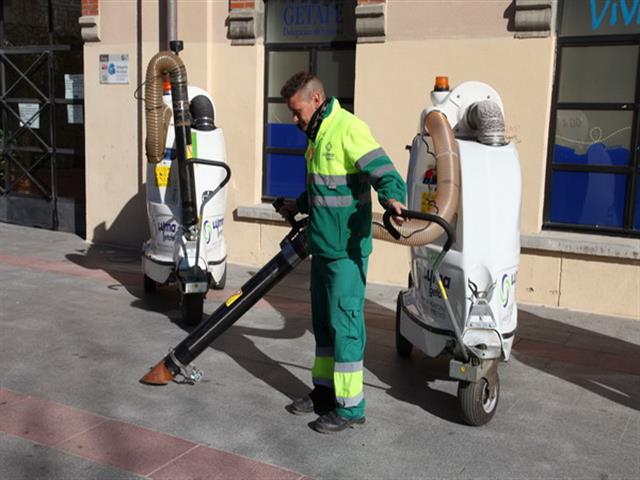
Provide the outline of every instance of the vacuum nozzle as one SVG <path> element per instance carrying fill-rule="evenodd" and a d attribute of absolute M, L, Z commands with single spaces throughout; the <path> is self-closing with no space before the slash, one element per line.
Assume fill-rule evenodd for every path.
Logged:
<path fill-rule="evenodd" d="M 165 385 L 173 380 L 174 376 L 169 370 L 166 365 L 164 359 L 155 366 L 145 375 L 140 379 L 140 382 L 145 384 L 152 385 Z"/>

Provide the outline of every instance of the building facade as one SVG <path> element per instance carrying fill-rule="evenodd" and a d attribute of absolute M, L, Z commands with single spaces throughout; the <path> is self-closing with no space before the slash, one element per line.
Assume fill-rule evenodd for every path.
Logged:
<path fill-rule="evenodd" d="M 640 178 L 638 116 L 640 93 L 640 0 L 503 0 L 481 1 L 327 0 L 177 1 L 177 37 L 185 43 L 180 55 L 187 68 L 189 83 L 207 89 L 216 104 L 217 124 L 224 129 L 231 173 L 224 230 L 231 262 L 260 266 L 273 256 L 286 229 L 267 203 L 276 195 L 295 195 L 303 185 L 304 165 L 300 158 L 305 139 L 294 129 L 278 93 L 282 82 L 297 70 L 310 69 L 325 79 L 329 93 L 367 122 L 401 173 L 408 169 L 407 146 L 419 130 L 420 114 L 427 105 L 435 76 L 447 75 L 452 86 L 471 80 L 485 82 L 497 90 L 504 103 L 508 138 L 518 146 L 523 178 L 521 225 L 521 264 L 516 284 L 520 302 L 640 318 Z M 82 0 L 80 26 L 83 42 L 86 239 L 90 241 L 138 248 L 148 236 L 145 204 L 144 107 L 139 93 L 149 59 L 167 45 L 165 2 Z M 409 252 L 405 248 L 376 241 L 370 264 L 370 281 L 404 285 L 409 271 Z M 118 58 L 123 71 L 119 83 L 101 81 L 101 70 L 106 58 Z"/>

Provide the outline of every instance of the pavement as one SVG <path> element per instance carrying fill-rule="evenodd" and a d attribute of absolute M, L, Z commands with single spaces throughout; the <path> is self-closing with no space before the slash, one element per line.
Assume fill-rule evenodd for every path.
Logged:
<path fill-rule="evenodd" d="M 366 305 L 368 340 L 365 362 L 366 426 L 336 435 L 321 435 L 308 427 L 314 416 L 293 416 L 283 408 L 295 397 L 308 392 L 313 351 L 308 294 L 308 264 L 298 267 L 194 362 L 206 373 L 202 382 L 192 385 L 173 383 L 163 387 L 144 386 L 137 381 L 188 333 L 181 324 L 177 291 L 165 287 L 149 297 L 143 293 L 138 252 L 91 245 L 74 235 L 0 223 L 0 442 L 0 479 L 398 479 L 640 479 L 640 321 L 530 306 L 520 306 L 518 330 L 511 360 L 499 367 L 501 394 L 495 418 L 482 428 L 463 425 L 456 404 L 456 383 L 443 376 L 443 361 L 429 359 L 415 349 L 410 360 L 397 357 L 394 344 L 395 299 L 399 287 L 369 284 Z M 256 272 L 257 268 L 230 264 L 226 290 L 208 292 L 204 314 L 209 314 Z"/>

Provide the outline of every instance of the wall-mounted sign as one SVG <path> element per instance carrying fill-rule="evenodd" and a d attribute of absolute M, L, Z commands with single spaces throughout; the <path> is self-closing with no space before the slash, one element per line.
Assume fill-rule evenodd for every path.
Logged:
<path fill-rule="evenodd" d="M 339 41 L 355 41 L 355 0 L 318 0 L 311 2 L 307 0 L 271 0 L 266 3 L 267 13 L 267 27 L 266 38 L 268 43 L 321 43 Z"/>
<path fill-rule="evenodd" d="M 39 113 L 40 106 L 36 103 L 19 103 L 18 106 L 19 110 L 20 122 L 20 126 L 28 125 L 29 128 L 35 129 L 39 128 Z"/>
<path fill-rule="evenodd" d="M 67 105 L 67 120 L 69 124 L 83 124 L 83 105 Z"/>
<path fill-rule="evenodd" d="M 84 98 L 84 89 L 83 74 L 64 74 L 65 92 L 65 99 L 80 99 Z"/>
<path fill-rule="evenodd" d="M 99 72 L 101 84 L 129 84 L 129 54 L 101 54 L 99 64 L 100 72 Z"/>

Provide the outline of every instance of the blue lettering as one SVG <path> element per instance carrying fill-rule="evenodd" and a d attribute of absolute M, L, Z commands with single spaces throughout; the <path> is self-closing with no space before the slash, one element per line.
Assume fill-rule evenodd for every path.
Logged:
<path fill-rule="evenodd" d="M 618 0 L 612 3 L 612 0 L 606 0 L 603 5 L 599 13 L 596 1 L 598 0 L 590 0 L 591 20 L 592 30 L 594 31 L 600 28 L 609 12 L 609 18 L 608 23 L 611 27 L 617 25 L 618 21 L 618 6 L 625 25 L 630 25 L 636 16 L 636 24 L 640 24 L 640 9 L 638 9 L 640 0 L 632 0 L 633 2 L 629 8 L 627 0 Z"/>
<path fill-rule="evenodd" d="M 625 25 L 630 25 L 633 20 L 634 15 L 638 7 L 639 0 L 633 0 L 633 6 L 630 11 L 627 7 L 627 0 L 620 0 L 620 8 L 622 16 L 624 20 Z M 636 23 L 639 23 L 638 20 L 637 18 Z M 639 14 L 640 17 L 640 11 Z"/>
<path fill-rule="evenodd" d="M 292 6 L 287 6 L 283 11 L 283 18 L 285 25 L 291 25 L 293 22 L 294 10 L 293 12 L 294 7 Z"/>
<path fill-rule="evenodd" d="M 597 30 L 601 25 L 604 18 L 612 0 L 606 0 L 600 16 L 599 17 L 596 11 L 596 0 L 590 0 L 590 4 L 592 17 L 592 30 Z"/>
<path fill-rule="evenodd" d="M 617 16 L 618 4 L 616 4 L 614 3 L 612 7 L 612 11 L 611 15 L 609 19 L 609 25 L 613 26 L 617 24 Z"/>

